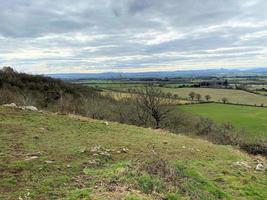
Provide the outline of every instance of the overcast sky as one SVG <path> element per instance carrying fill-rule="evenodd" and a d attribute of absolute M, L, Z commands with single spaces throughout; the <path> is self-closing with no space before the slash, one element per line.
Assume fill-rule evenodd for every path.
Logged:
<path fill-rule="evenodd" d="M 122 72 L 141 71 L 157 71 L 191 69 L 224 68 L 240 68 L 267 67 L 267 0 L 74 0 L 0 0 L 0 66 L 11 66 L 20 71 L 35 73 L 88 72 L 118 71 Z"/>

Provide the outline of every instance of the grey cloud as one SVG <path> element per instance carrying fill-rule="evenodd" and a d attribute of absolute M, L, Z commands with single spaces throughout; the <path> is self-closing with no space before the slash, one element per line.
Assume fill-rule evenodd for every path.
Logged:
<path fill-rule="evenodd" d="M 32 0 L 0 0 L 0 53 L 1 65 L 8 64 L 31 71 L 31 67 L 42 62 L 43 68 L 54 66 L 55 72 L 59 68 L 64 71 L 64 65 L 67 67 L 76 66 L 86 70 L 94 69 L 109 70 L 109 68 L 126 70 L 130 67 L 138 70 L 145 66 L 159 66 L 171 65 L 181 61 L 199 62 L 214 62 L 214 67 L 218 61 L 226 59 L 239 59 L 241 64 L 244 59 L 250 59 L 254 62 L 261 55 L 260 64 L 265 61 L 262 54 L 267 51 L 267 34 L 256 37 L 258 32 L 266 31 L 267 25 L 267 2 L 263 0 L 158 0 L 77 0 L 44 0 L 40 1 Z M 176 53 L 178 56 L 169 56 Z M 221 51 L 217 49 L 230 49 Z M 249 37 L 251 33 L 255 37 Z"/>

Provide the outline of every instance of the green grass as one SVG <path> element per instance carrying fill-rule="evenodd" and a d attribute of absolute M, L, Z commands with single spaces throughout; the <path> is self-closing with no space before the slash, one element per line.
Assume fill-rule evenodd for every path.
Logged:
<path fill-rule="evenodd" d="M 246 139 L 253 140 L 263 139 L 267 140 L 267 110 L 266 108 L 246 106 L 233 105 L 223 104 L 218 104 L 213 103 L 209 104 L 198 104 L 182 106 L 178 106 L 183 110 L 199 115 L 210 118 L 220 123 L 229 123 L 233 124 L 236 128 L 240 129 L 244 129 L 244 136 Z"/>
<path fill-rule="evenodd" d="M 240 90 L 221 89 L 203 88 L 179 88 L 175 89 L 169 88 L 163 88 L 164 92 L 170 92 L 170 93 L 179 95 L 179 97 L 185 98 L 189 98 L 189 94 L 192 90 L 193 91 L 202 95 L 202 100 L 204 100 L 204 96 L 206 95 L 210 95 L 211 96 L 211 100 L 216 102 L 220 102 L 223 97 L 227 98 L 229 102 L 239 104 L 255 105 L 255 104 L 259 106 L 263 103 L 266 107 L 267 105 L 267 97 L 265 96 L 255 94 Z"/>
<path fill-rule="evenodd" d="M 156 131 L 117 123 L 111 123 L 107 126 L 104 122 L 76 116 L 59 115 L 47 113 L 36 113 L 14 109 L 0 107 L 0 199 L 43 199 L 94 199 L 98 200 L 111 199 L 118 200 L 122 199 L 135 200 L 143 199 L 148 200 L 165 198 L 170 200 L 179 199 L 260 199 L 264 199 L 267 195 L 267 177 L 265 172 L 258 172 L 254 170 L 255 166 L 254 158 L 231 147 L 215 145 L 203 140 L 190 138 L 185 136 L 171 134 L 160 130 Z M 175 170 L 174 177 L 180 184 L 174 184 L 166 177 L 143 170 L 140 166 L 152 159 L 165 159 Z M 233 165 L 238 161 L 245 161 L 253 168 L 249 169 Z M 100 150 L 110 152 L 103 154 L 96 154 L 91 152 L 92 148 L 101 145 Z M 32 160 L 26 160 L 31 153 L 40 152 L 41 156 Z M 126 153 L 118 152 L 121 148 L 129 148 Z"/>

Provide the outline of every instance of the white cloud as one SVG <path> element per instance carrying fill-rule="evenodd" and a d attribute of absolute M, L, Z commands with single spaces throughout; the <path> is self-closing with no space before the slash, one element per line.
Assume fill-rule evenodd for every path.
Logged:
<path fill-rule="evenodd" d="M 70 0 L 60 0 L 56 1 L 48 0 L 38 1 L 0 0 L 0 65 L 10 65 L 21 71 L 37 73 L 55 72 L 92 72 L 115 71 L 145 71 L 208 68 L 234 67 L 238 68 L 266 66 L 267 38 L 267 2 L 263 0 L 168 0 L 164 1 L 160 0 L 78 0 L 74 2 Z"/>

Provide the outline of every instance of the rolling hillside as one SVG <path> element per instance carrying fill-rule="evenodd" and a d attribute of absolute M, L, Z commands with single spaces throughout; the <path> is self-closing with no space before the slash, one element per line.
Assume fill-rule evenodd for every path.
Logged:
<path fill-rule="evenodd" d="M 215 145 L 203 140 L 190 138 L 185 136 L 176 135 L 160 130 L 156 131 L 122 124 L 99 121 L 72 115 L 59 115 L 48 113 L 25 111 L 13 108 L 0 107 L 0 199 L 95 199 L 123 199 L 127 200 L 156 199 L 166 199 L 170 200 L 181 199 L 257 199 L 261 200 L 267 197 L 267 175 L 264 169 L 255 170 L 256 166 L 266 166 L 266 159 L 259 157 L 253 157 L 228 146 Z"/>

